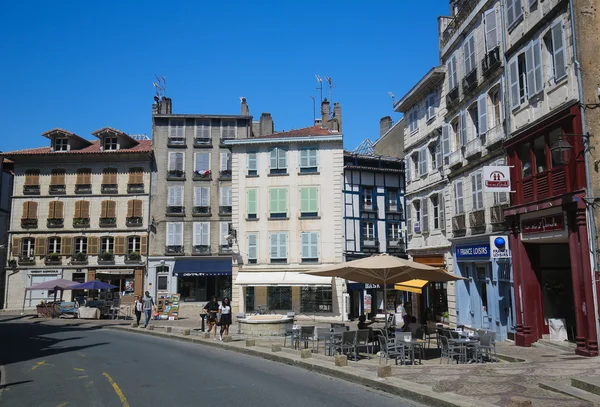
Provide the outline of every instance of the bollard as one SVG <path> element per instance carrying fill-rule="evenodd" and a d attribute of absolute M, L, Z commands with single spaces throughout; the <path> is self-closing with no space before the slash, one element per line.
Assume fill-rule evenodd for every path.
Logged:
<path fill-rule="evenodd" d="M 348 366 L 348 359 L 347 355 L 335 355 L 335 366 L 342 367 Z"/>
<path fill-rule="evenodd" d="M 377 377 L 381 378 L 390 377 L 392 376 L 392 366 L 390 365 L 385 365 L 383 366 L 379 366 L 377 369 Z"/>
<path fill-rule="evenodd" d="M 274 352 L 280 352 L 282 350 L 282 346 L 277 344 L 272 344 L 271 351 Z"/>
<path fill-rule="evenodd" d="M 165 328 L 166 332 L 166 333 L 170 333 L 172 332 L 172 328 L 171 327 L 167 327 Z"/>
<path fill-rule="evenodd" d="M 233 338 L 231 336 L 227 335 L 222 337 L 222 342 L 232 342 L 233 340 Z"/>
<path fill-rule="evenodd" d="M 150 325 L 146 328 L 149 330 L 153 331 L 155 329 L 154 325 Z"/>
<path fill-rule="evenodd" d="M 205 332 L 204 335 L 204 339 L 210 339 L 211 337 L 211 336 L 210 332 Z"/>
<path fill-rule="evenodd" d="M 183 335 L 185 336 L 189 336 L 191 331 L 189 330 L 191 329 L 184 329 L 183 331 Z"/>
<path fill-rule="evenodd" d="M 302 359 L 304 359 L 311 358 L 312 354 L 311 350 L 309 349 L 304 349 L 300 351 L 300 355 Z"/>
<path fill-rule="evenodd" d="M 246 340 L 246 346 L 249 347 L 255 346 L 255 340 Z"/>

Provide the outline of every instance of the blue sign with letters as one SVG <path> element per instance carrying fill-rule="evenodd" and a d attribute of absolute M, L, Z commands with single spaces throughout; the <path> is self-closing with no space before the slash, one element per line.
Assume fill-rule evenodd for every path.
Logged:
<path fill-rule="evenodd" d="M 458 259 L 481 258 L 490 258 L 490 246 L 487 242 L 483 244 L 476 244 L 464 246 L 456 246 L 456 256 Z"/>

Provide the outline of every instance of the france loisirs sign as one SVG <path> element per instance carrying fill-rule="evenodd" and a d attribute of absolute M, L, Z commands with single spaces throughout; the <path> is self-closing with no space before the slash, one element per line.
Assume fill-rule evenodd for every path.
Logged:
<path fill-rule="evenodd" d="M 483 186 L 484 192 L 511 192 L 510 167 L 506 166 L 483 166 Z"/>

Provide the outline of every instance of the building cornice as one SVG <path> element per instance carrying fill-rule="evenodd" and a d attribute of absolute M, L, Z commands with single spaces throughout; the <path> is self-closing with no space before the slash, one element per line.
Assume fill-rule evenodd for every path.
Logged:
<path fill-rule="evenodd" d="M 298 143 L 306 143 L 325 142 L 338 141 L 342 142 L 343 138 L 342 133 L 338 135 L 326 136 L 291 137 L 283 137 L 261 138 L 238 139 L 232 140 L 225 140 L 223 144 L 232 146 L 239 145 L 251 145 L 278 144 L 287 143 L 285 144 Z"/>

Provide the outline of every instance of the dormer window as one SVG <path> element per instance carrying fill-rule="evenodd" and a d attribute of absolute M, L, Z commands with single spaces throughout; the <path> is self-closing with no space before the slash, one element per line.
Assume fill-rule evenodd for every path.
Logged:
<path fill-rule="evenodd" d="M 105 137 L 104 140 L 104 151 L 114 151 L 118 150 L 118 138 L 116 137 Z"/>
<path fill-rule="evenodd" d="M 59 152 L 64 151 L 64 152 L 68 151 L 68 138 L 60 137 L 56 137 L 54 141 L 54 150 L 55 152 Z"/>

